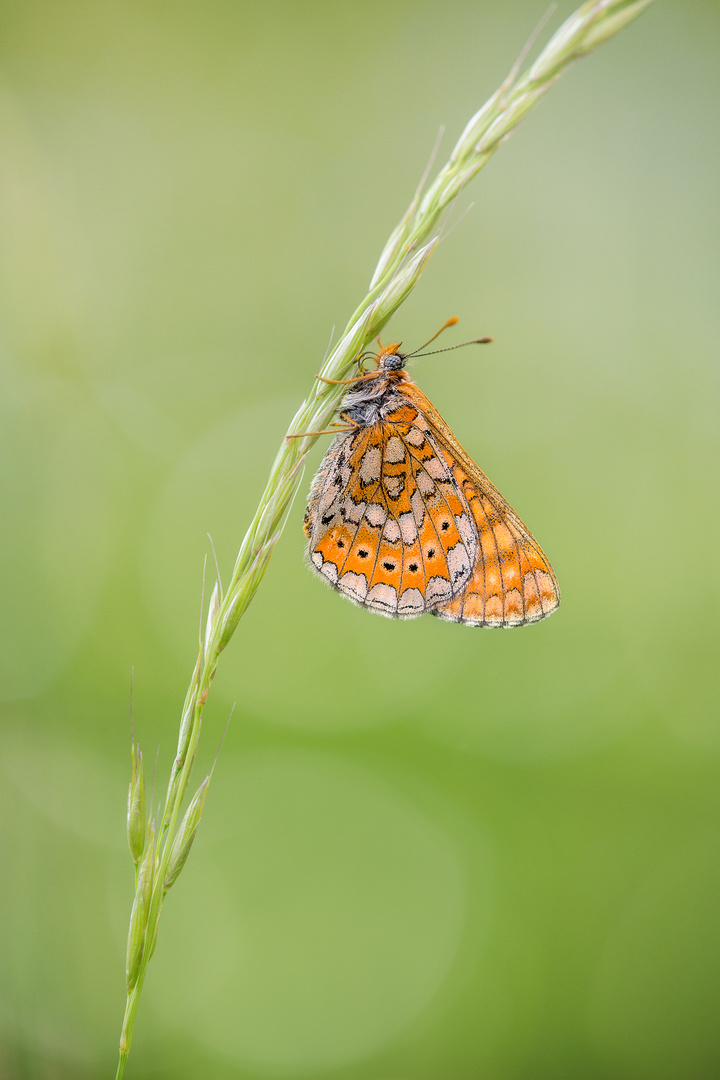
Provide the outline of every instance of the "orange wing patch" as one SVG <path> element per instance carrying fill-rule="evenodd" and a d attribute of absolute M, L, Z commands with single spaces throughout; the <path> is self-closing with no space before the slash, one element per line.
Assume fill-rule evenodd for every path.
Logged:
<path fill-rule="evenodd" d="M 413 618 L 459 595 L 470 578 L 479 547 L 469 505 L 446 460 L 432 442 L 416 409 L 405 407 L 380 422 L 336 438 L 329 449 L 313 485 L 305 518 L 310 563 L 325 580 L 353 602 L 390 617 Z"/>
<path fill-rule="evenodd" d="M 479 537 L 479 555 L 472 575 L 462 595 L 447 604 L 438 606 L 432 613 L 441 618 L 475 626 L 498 627 L 515 627 L 535 622 L 552 613 L 559 606 L 560 596 L 555 575 L 543 551 L 516 514 L 482 473 L 484 491 L 469 478 L 462 467 L 445 451 L 455 477 L 465 494 L 470 506 Z"/>
<path fill-rule="evenodd" d="M 463 592 L 451 601 L 435 606 L 431 613 L 441 618 L 473 626 L 494 627 L 515 627 L 538 621 L 557 610 L 560 600 L 559 587 L 550 563 L 539 545 L 520 518 L 464 449 L 442 417 L 419 387 L 408 379 L 397 390 L 422 415 L 470 508 L 478 537 L 478 554 L 472 575 Z"/>

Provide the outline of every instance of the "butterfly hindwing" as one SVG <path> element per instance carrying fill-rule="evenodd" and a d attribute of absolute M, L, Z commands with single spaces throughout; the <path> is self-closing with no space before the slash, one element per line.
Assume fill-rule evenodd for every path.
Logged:
<path fill-rule="evenodd" d="M 541 548 L 505 500 L 493 489 L 496 498 L 490 499 L 487 490 L 480 490 L 477 483 L 468 478 L 461 466 L 455 463 L 452 470 L 465 492 L 478 530 L 479 554 L 473 573 L 461 596 L 448 603 L 435 608 L 432 613 L 443 619 L 475 626 L 498 627 L 513 627 L 535 622 L 552 613 L 559 605 L 559 591 L 553 571 Z"/>
<path fill-rule="evenodd" d="M 519 626 L 538 621 L 557 609 L 560 599 L 559 588 L 553 570 L 542 549 L 517 514 L 462 447 L 438 412 L 416 385 L 407 381 L 401 391 L 425 417 L 459 486 L 463 491 L 472 513 L 479 540 L 478 554 L 473 573 L 462 594 L 449 602 L 435 606 L 432 613 L 441 618 L 474 626 L 501 627 Z"/>

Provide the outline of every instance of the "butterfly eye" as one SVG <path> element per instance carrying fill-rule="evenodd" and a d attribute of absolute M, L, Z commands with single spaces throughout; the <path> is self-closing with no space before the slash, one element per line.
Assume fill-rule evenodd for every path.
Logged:
<path fill-rule="evenodd" d="M 362 559 L 363 559 L 367 558 L 368 554 L 367 550 L 362 549 L 358 551 L 358 557 Z"/>
<path fill-rule="evenodd" d="M 431 559 L 435 556 L 435 550 L 431 548 L 427 550 L 427 556 L 430 560 Z"/>
<path fill-rule="evenodd" d="M 418 565 L 415 563 L 413 563 L 409 565 L 409 570 L 414 573 L 418 571 Z"/>
<path fill-rule="evenodd" d="M 447 531 L 450 526 L 450 522 L 446 520 L 442 522 L 441 527 L 442 531 Z"/>
<path fill-rule="evenodd" d="M 382 357 L 382 368 L 386 371 L 398 371 L 405 367 L 405 357 L 397 353 L 390 353 Z"/>
<path fill-rule="evenodd" d="M 345 545 L 343 540 L 338 540 L 337 543 L 337 547 L 342 549 Z"/>
<path fill-rule="evenodd" d="M 386 561 L 384 563 L 383 561 L 383 566 L 387 571 L 392 572 L 395 568 L 395 564 L 394 564 L 390 562 Z"/>

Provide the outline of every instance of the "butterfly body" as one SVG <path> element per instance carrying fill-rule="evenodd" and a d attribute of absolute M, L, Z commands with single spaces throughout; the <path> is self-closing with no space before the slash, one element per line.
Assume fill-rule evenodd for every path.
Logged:
<path fill-rule="evenodd" d="M 435 408 L 404 370 L 406 361 L 397 344 L 380 349 L 377 370 L 359 377 L 344 398 L 340 414 L 351 429 L 335 437 L 313 481 L 304 522 L 310 566 L 328 583 L 353 602 L 388 617 L 415 618 L 427 612 L 450 621 L 479 626 L 515 626 L 537 621 L 556 610 L 560 592 L 548 560 L 523 523 L 462 447 Z"/>

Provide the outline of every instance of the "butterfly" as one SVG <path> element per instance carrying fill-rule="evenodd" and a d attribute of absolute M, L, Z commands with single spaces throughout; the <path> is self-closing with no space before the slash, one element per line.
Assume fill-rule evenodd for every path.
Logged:
<path fill-rule="evenodd" d="M 520 518 L 466 452 L 436 409 L 404 369 L 411 354 L 400 353 L 400 343 L 381 346 L 375 357 L 376 369 L 356 377 L 341 403 L 340 416 L 345 425 L 332 442 L 313 481 L 304 520 L 309 565 L 320 577 L 352 602 L 385 616 L 407 619 L 429 613 L 446 620 L 472 626 L 511 627 L 535 622 L 555 612 L 560 600 L 559 586 L 546 555 Z"/>

